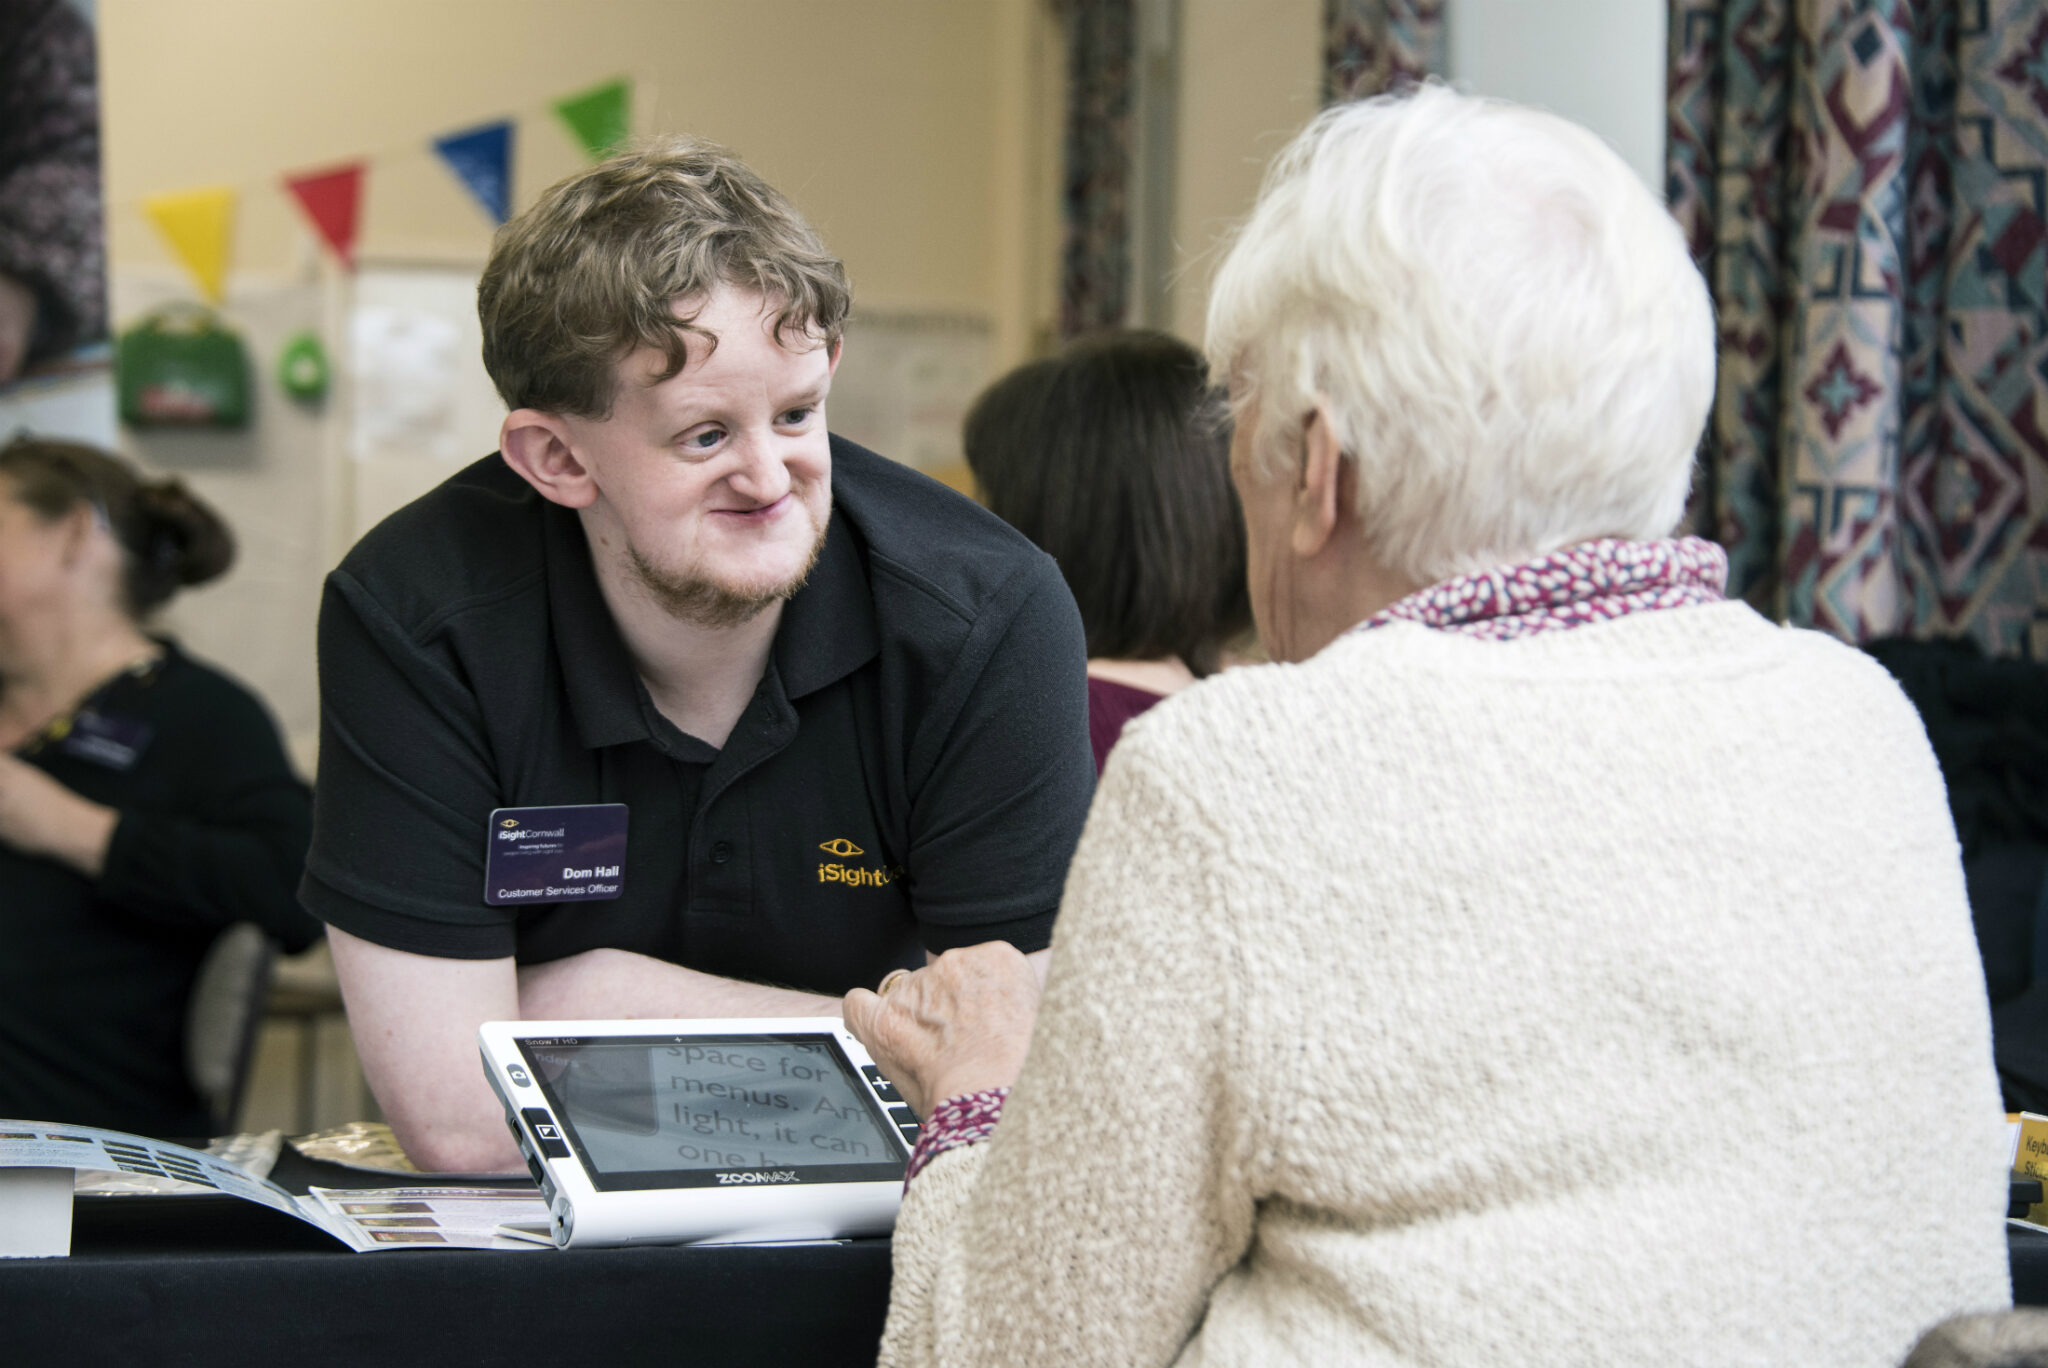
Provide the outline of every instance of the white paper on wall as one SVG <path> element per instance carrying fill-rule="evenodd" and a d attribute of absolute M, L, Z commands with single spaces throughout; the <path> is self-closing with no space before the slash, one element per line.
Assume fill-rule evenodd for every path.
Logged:
<path fill-rule="evenodd" d="M 0 444 L 18 432 L 82 442 L 111 450 L 118 442 L 115 387 L 109 348 L 96 348 L 97 364 L 75 364 L 0 386 Z"/>
<path fill-rule="evenodd" d="M 494 449 L 505 409 L 481 363 L 481 330 L 476 315 L 477 266 L 401 265 L 364 262 L 355 277 L 347 327 L 350 392 L 347 442 L 351 541 L 393 511 Z"/>
<path fill-rule="evenodd" d="M 356 307 L 349 324 L 354 397 L 350 451 L 357 460 L 410 458 L 450 461 L 462 454 L 457 424 L 457 348 L 462 338 L 456 323 L 425 309 L 372 305 Z"/>
<path fill-rule="evenodd" d="M 923 470 L 942 470 L 962 460 L 961 427 L 970 405 L 991 378 L 992 339 L 988 320 L 974 315 L 869 311 L 858 311 L 846 327 L 845 349 L 826 410 L 831 430 L 893 459 Z"/>

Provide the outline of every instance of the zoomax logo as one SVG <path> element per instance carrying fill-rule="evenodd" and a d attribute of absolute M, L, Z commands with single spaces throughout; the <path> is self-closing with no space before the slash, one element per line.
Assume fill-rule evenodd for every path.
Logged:
<path fill-rule="evenodd" d="M 719 1172 L 715 1174 L 719 1185 L 736 1185 L 795 1183 L 801 1181 L 800 1175 L 794 1170 Z"/>
<path fill-rule="evenodd" d="M 821 862 L 818 866 L 818 881 L 822 883 L 836 883 L 856 887 L 881 887 L 892 883 L 902 872 L 900 868 L 885 867 L 878 869 L 856 867 L 834 862 Z M 866 854 L 864 849 L 844 837 L 820 843 L 819 849 L 846 860 Z"/>

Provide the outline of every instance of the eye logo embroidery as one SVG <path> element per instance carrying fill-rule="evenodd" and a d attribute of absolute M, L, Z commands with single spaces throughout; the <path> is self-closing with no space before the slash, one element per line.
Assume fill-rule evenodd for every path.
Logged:
<path fill-rule="evenodd" d="M 501 827 L 509 829 L 518 827 L 518 819 L 514 818 L 506 818 L 501 821 Z"/>
<path fill-rule="evenodd" d="M 871 868 L 831 862 L 820 862 L 817 867 L 818 882 L 839 884 L 851 888 L 883 888 L 893 883 L 904 874 L 900 867 Z M 865 849 L 844 837 L 821 843 L 818 849 L 843 859 L 866 855 Z"/>

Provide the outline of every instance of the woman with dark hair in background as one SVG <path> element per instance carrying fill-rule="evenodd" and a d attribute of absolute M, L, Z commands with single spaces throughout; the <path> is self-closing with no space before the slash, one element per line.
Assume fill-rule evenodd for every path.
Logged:
<path fill-rule="evenodd" d="M 200 962 L 215 935 L 234 922 L 255 922 L 290 950 L 310 946 L 320 930 L 294 898 L 309 837 L 310 803 L 263 705 L 243 687 L 144 629 L 149 617 L 181 587 L 219 577 L 234 557 L 228 528 L 176 481 L 144 482 L 123 462 L 84 445 L 21 438 L 0 449 L 0 1116 L 98 1125 L 160 1136 L 195 1137 L 207 1132 L 207 1111 L 184 1073 L 184 1012 Z"/>
<path fill-rule="evenodd" d="M 1206 363 L 1192 347 L 1160 332 L 1118 331 L 1082 339 L 1054 357 L 1022 366 L 995 383 L 978 400 L 965 424 L 965 454 L 987 506 L 1055 558 L 1079 607 L 1087 637 L 1091 737 L 1098 770 L 1125 723 L 1161 699 L 1219 669 L 1227 644 L 1250 631 L 1243 525 L 1228 473 L 1229 421 L 1223 397 L 1209 387 Z"/>

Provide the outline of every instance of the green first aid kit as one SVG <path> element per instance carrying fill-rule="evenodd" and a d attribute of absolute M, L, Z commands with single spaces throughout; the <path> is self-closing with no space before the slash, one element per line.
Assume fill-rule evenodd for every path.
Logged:
<path fill-rule="evenodd" d="M 150 312 L 120 336 L 116 354 L 120 418 L 128 425 L 240 428 L 248 424 L 251 392 L 250 364 L 243 342 L 214 312 L 195 303 L 175 303 Z"/>

